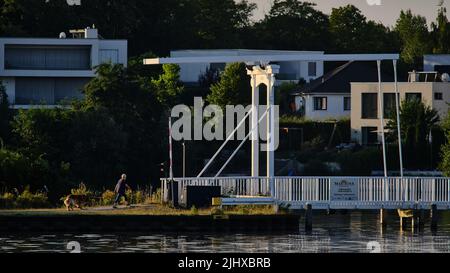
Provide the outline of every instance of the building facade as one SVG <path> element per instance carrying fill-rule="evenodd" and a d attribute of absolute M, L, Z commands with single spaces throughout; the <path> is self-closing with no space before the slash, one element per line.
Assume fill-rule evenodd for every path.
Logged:
<path fill-rule="evenodd" d="M 300 101 L 295 103 L 299 104 L 304 107 L 304 115 L 307 119 L 320 121 L 325 120 L 337 120 L 350 118 L 351 108 L 351 97 L 349 93 L 317 93 L 313 94 L 305 94 Z"/>
<path fill-rule="evenodd" d="M 380 108 L 378 89 L 378 82 L 368 83 L 353 82 L 351 85 L 351 136 L 353 141 L 363 145 L 374 145 L 380 143 L 382 137 L 380 120 L 382 110 L 385 118 L 384 123 L 386 125 L 388 121 L 387 117 L 394 111 L 396 106 L 395 95 L 395 84 L 391 82 L 387 83 L 382 83 L 383 109 Z M 412 99 L 417 99 L 437 110 L 441 118 L 445 117 L 449 111 L 450 93 L 450 83 L 446 82 L 399 82 L 398 87 L 400 95 L 400 101 Z"/>
<path fill-rule="evenodd" d="M 280 66 L 280 71 L 277 75 L 277 86 L 284 82 L 298 82 L 301 80 L 308 82 L 323 75 L 324 68 L 323 61 L 290 61 L 286 62 L 280 62 L 274 63 Z M 237 49 L 226 49 L 222 50 L 181 50 L 171 51 L 170 57 L 185 57 L 238 56 L 260 56 L 283 55 L 296 55 L 303 54 L 307 56 L 323 55 L 325 53 L 321 51 L 295 51 L 273 50 L 259 50 Z M 200 76 L 205 73 L 209 69 L 216 69 L 223 71 L 226 65 L 225 63 L 203 63 L 199 64 L 180 64 L 180 80 L 186 84 L 197 84 Z"/>
<path fill-rule="evenodd" d="M 311 82 L 293 93 L 295 97 L 296 108 L 306 119 L 313 120 L 329 120 L 350 119 L 352 107 L 351 100 L 351 82 L 356 81 L 369 82 L 378 81 L 378 76 L 376 63 L 372 62 L 349 62 L 328 72 L 324 75 Z M 382 81 L 393 81 L 393 75 L 382 72 Z"/>
<path fill-rule="evenodd" d="M 11 107 L 18 109 L 27 109 L 37 105 L 51 107 L 62 104 L 74 99 L 82 98 L 82 87 L 95 76 L 95 67 L 102 63 L 127 64 L 127 40 L 111 40 L 101 39 L 96 28 L 87 28 L 82 30 L 71 31 L 73 38 L 66 38 L 65 34 L 61 33 L 59 38 L 0 38 L 0 79 L 5 87 Z"/>

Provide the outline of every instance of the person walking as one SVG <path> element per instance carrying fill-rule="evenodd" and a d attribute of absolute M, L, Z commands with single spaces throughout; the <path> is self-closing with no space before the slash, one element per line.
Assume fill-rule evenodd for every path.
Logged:
<path fill-rule="evenodd" d="M 127 177 L 126 174 L 122 174 L 121 178 L 116 185 L 115 190 L 116 195 L 114 203 L 113 208 L 117 208 L 118 203 L 119 204 L 121 197 L 124 197 L 128 207 L 129 204 L 126 195 L 126 189 L 132 190 L 131 189 L 131 188 L 126 182 Z"/>

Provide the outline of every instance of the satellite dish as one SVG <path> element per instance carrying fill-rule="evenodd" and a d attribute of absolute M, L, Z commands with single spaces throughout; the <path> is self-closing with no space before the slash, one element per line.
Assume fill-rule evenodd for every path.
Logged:
<path fill-rule="evenodd" d="M 442 83 L 443 82 L 450 82 L 450 75 L 447 73 L 443 73 L 441 76 Z"/>
<path fill-rule="evenodd" d="M 66 39 L 66 33 L 65 32 L 61 32 L 59 35 L 59 38 L 62 39 Z"/>

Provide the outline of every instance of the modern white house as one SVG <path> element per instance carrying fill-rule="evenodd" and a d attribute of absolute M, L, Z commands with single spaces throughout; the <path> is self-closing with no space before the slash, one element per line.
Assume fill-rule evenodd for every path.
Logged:
<path fill-rule="evenodd" d="M 263 50 L 241 49 L 215 49 L 213 50 L 179 50 L 171 51 L 170 57 L 174 58 L 185 57 L 189 57 L 240 56 L 263 56 L 269 59 L 277 59 L 270 56 L 291 55 L 320 56 L 324 55 L 324 51 L 297 51 L 275 50 Z M 308 82 L 322 76 L 324 72 L 324 61 L 284 61 L 273 63 L 280 66 L 280 70 L 276 77 L 277 81 L 276 85 L 279 85 L 283 82 L 298 82 L 301 80 Z M 214 63 L 209 63 L 190 63 L 180 64 L 180 80 L 186 84 L 197 84 L 200 76 L 205 73 L 209 69 L 217 69 L 222 72 L 227 64 L 222 62 Z"/>
<path fill-rule="evenodd" d="M 351 115 L 351 136 L 353 141 L 363 145 L 378 145 L 382 140 L 381 122 L 380 121 L 382 110 L 384 115 L 384 124 L 387 124 L 389 115 L 394 111 L 396 106 L 395 85 L 393 82 L 385 82 L 381 84 L 381 89 L 383 100 L 383 109 L 381 109 L 379 98 L 378 82 L 351 82 L 351 89 L 352 108 Z M 421 72 L 410 72 L 409 82 L 398 82 L 398 89 L 400 96 L 400 101 L 414 99 L 418 99 L 430 106 L 437 111 L 441 118 L 445 117 L 450 109 L 450 82 L 442 81 L 440 77 L 436 77 L 436 72 L 423 73 Z"/>
<path fill-rule="evenodd" d="M 295 98 L 296 110 L 307 119 L 320 121 L 327 120 L 336 120 L 350 118 L 352 109 L 351 90 L 351 82 L 355 81 L 360 82 L 378 82 L 378 76 L 376 63 L 372 62 L 349 62 L 334 69 L 322 76 L 300 88 L 292 93 Z M 383 72 L 382 77 L 382 81 L 392 81 L 394 76 Z"/>
<path fill-rule="evenodd" d="M 109 63 L 127 65 L 127 40 L 112 40 L 102 39 L 96 28 L 86 28 L 85 29 L 69 31 L 72 37 L 68 38 L 65 33 L 61 33 L 59 38 L 0 38 L 0 79 L 5 87 L 11 106 L 16 109 L 27 109 L 36 105 L 50 107 L 61 104 L 72 99 L 80 98 L 84 95 L 80 91 L 88 81 L 95 76 L 95 67 L 103 63 Z"/>

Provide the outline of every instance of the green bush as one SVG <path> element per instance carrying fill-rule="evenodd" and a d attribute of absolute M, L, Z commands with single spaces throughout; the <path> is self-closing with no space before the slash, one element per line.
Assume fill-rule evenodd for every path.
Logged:
<path fill-rule="evenodd" d="M 27 189 L 21 193 L 17 198 L 15 202 L 17 208 L 24 209 L 50 208 L 50 202 L 49 204 L 48 197 L 43 193 L 33 193 Z"/>
<path fill-rule="evenodd" d="M 46 194 L 38 192 L 39 193 L 32 193 L 28 187 L 18 196 L 8 192 L 0 195 L 0 209 L 32 209 L 47 208 L 51 207 L 50 203 Z"/>
<path fill-rule="evenodd" d="M 348 119 L 324 121 L 320 121 L 306 120 L 305 118 L 294 115 L 285 115 L 279 118 L 280 128 L 286 127 L 291 128 L 302 129 L 302 136 L 304 144 L 308 142 L 313 145 L 315 144 L 326 145 L 330 142 L 330 138 L 333 134 L 334 128 L 336 124 L 336 129 L 334 133 L 333 139 L 331 139 L 331 145 L 335 146 L 341 143 L 347 143 L 351 141 L 351 137 L 350 135 L 351 131 L 350 120 Z"/>
<path fill-rule="evenodd" d="M 2 195 L 0 195 L 0 209 L 10 209 L 15 208 L 15 196 L 11 193 L 5 193 Z"/>
<path fill-rule="evenodd" d="M 102 193 L 102 195 L 101 199 L 102 205 L 108 206 L 109 205 L 113 205 L 116 194 L 113 191 L 107 190 L 106 191 Z"/>
<path fill-rule="evenodd" d="M 33 188 L 41 188 L 44 184 L 44 179 L 48 184 L 49 174 L 49 169 L 48 162 L 41 158 L 32 160 L 20 152 L 13 151 L 8 149 L 4 149 L 0 147 L 0 182 L 3 187 L 10 189 L 25 185 L 29 185 Z"/>
<path fill-rule="evenodd" d="M 331 171 L 330 171 L 328 166 L 322 161 L 316 159 L 312 159 L 314 160 L 310 160 L 305 166 L 304 173 L 305 176 L 328 176 L 332 175 Z"/>
<path fill-rule="evenodd" d="M 85 184 L 84 183 L 80 183 L 78 187 L 71 190 L 71 193 L 74 195 L 78 195 L 93 196 L 93 192 L 89 190 Z"/>
<path fill-rule="evenodd" d="M 337 161 L 341 166 L 342 174 L 348 176 L 365 176 L 370 175 L 373 170 L 381 169 L 382 165 L 382 154 L 380 150 L 376 148 L 366 148 L 356 152 L 345 151 L 337 155 Z"/>
<path fill-rule="evenodd" d="M 190 210 L 191 215 L 198 215 L 198 209 L 194 206 L 192 206 Z"/>
<path fill-rule="evenodd" d="M 211 210 L 211 215 L 223 215 L 224 213 L 223 209 L 218 207 L 212 207 Z"/>
<path fill-rule="evenodd" d="M 96 197 L 94 192 L 87 188 L 87 187 L 84 183 L 80 183 L 78 187 L 76 188 L 71 189 L 71 194 L 74 195 L 81 195 L 86 196 L 88 201 L 87 202 L 85 205 L 86 206 L 96 206 L 100 203 L 98 198 L 94 198 Z M 63 196 L 61 199 L 62 202 L 66 197 L 67 196 Z"/>
<path fill-rule="evenodd" d="M 47 208 L 51 207 L 50 203 L 46 194 L 42 193 L 32 193 L 27 187 L 17 198 L 14 194 L 10 193 L 5 193 L 2 195 L 0 195 L 0 209 L 32 209 Z"/>
<path fill-rule="evenodd" d="M 161 193 L 161 188 L 159 188 L 154 192 L 153 192 L 149 198 L 149 200 L 145 203 L 161 203 L 161 197 L 162 191 Z"/>
<path fill-rule="evenodd" d="M 108 190 L 104 191 L 99 198 L 96 198 L 94 193 L 90 190 L 82 183 L 79 187 L 71 190 L 71 194 L 82 195 L 86 195 L 92 201 L 88 205 L 92 206 L 101 205 L 106 206 L 113 205 L 116 195 L 115 191 Z M 145 191 L 139 190 L 134 191 L 127 191 L 126 196 L 129 204 L 142 204 L 151 198 Z M 61 200 L 65 200 L 64 196 Z"/>
<path fill-rule="evenodd" d="M 136 204 L 141 204 L 145 203 L 146 199 L 146 193 L 143 191 L 139 190 L 134 192 L 133 193 L 133 203 Z"/>
<path fill-rule="evenodd" d="M 245 206 L 238 206 L 238 210 L 239 214 L 243 215 L 247 215 L 251 212 L 250 211 L 249 207 Z"/>
<path fill-rule="evenodd" d="M 135 190 L 137 191 L 127 191 L 126 194 L 128 201 L 131 204 L 141 204 L 145 203 L 146 199 L 146 194 L 144 191 L 140 190 Z"/>

